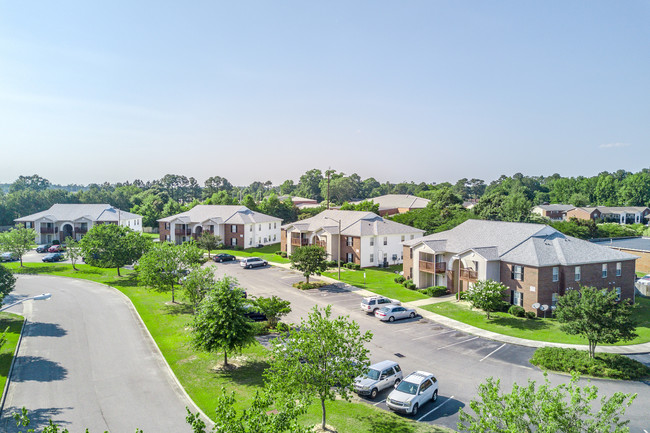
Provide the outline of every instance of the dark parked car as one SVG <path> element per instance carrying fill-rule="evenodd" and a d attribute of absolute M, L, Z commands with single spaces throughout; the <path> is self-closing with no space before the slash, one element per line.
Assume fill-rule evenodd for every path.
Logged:
<path fill-rule="evenodd" d="M 49 244 L 42 244 L 37 246 L 36 251 L 36 252 L 40 253 L 44 253 L 48 252 L 48 249 L 53 245 L 48 243 Z"/>
<path fill-rule="evenodd" d="M 214 257 L 213 258 L 214 262 L 219 262 L 232 261 L 236 260 L 236 257 L 232 255 L 225 253 L 221 253 L 214 255 Z"/>
<path fill-rule="evenodd" d="M 262 313 L 258 311 L 255 311 L 255 307 L 251 305 L 246 305 L 245 307 L 247 311 L 245 314 L 246 317 L 255 322 L 267 321 L 267 317 Z"/>
<path fill-rule="evenodd" d="M 44 262 L 56 262 L 64 260 L 65 258 L 64 254 L 57 252 L 53 253 L 50 253 L 43 257 L 42 260 Z"/>

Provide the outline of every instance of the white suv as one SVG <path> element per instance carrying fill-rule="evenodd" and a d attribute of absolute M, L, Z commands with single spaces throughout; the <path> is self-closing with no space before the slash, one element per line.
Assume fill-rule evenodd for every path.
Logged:
<path fill-rule="evenodd" d="M 403 376 L 401 369 L 398 363 L 387 360 L 371 365 L 365 374 L 356 378 L 354 386 L 355 391 L 360 395 L 367 395 L 370 399 L 374 399 L 380 391 L 387 388 L 395 385 L 399 383 Z"/>
<path fill-rule="evenodd" d="M 437 379 L 430 373 L 422 371 L 417 371 L 412 373 L 402 380 L 389 395 L 386 399 L 387 406 L 393 411 L 402 412 L 415 416 L 419 408 L 430 400 L 434 402 L 437 400 L 438 392 L 438 386 Z"/>
<path fill-rule="evenodd" d="M 374 314 L 378 310 L 386 306 L 393 305 L 401 305 L 400 301 L 388 298 L 381 296 L 375 296 L 371 297 L 363 298 L 360 305 L 361 310 L 367 313 L 371 313 Z"/>

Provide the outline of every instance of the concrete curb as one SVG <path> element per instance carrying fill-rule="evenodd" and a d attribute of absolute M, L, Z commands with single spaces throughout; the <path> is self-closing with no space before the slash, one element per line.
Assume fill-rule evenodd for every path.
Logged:
<path fill-rule="evenodd" d="M 18 340 L 7 376 L 7 380 L 4 387 L 2 396 L 2 400 L 0 404 L 0 419 L 3 412 L 9 386 L 10 386 L 12 374 L 13 373 L 15 361 L 19 351 L 21 344 L 25 327 L 28 321 L 24 316 L 18 315 L 24 318 L 23 322 Z"/>

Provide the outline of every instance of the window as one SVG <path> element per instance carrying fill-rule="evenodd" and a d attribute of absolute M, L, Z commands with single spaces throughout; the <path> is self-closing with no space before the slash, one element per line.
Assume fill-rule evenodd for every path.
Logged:
<path fill-rule="evenodd" d="M 370 254 L 369 259 L 370 263 L 374 263 L 374 254 Z"/>
<path fill-rule="evenodd" d="M 165 230 L 169 230 L 170 229 L 170 225 L 169 223 L 165 223 Z"/>
<path fill-rule="evenodd" d="M 428 389 L 432 384 L 430 380 L 426 380 L 421 386 L 420 389 L 420 393 L 421 393 Z"/>
<path fill-rule="evenodd" d="M 249 228 L 249 231 L 252 232 L 253 230 L 253 224 L 251 224 Z"/>
<path fill-rule="evenodd" d="M 346 237 L 346 246 L 353 246 L 353 238 L 351 236 L 347 236 L 349 237 Z"/>
<path fill-rule="evenodd" d="M 346 262 L 348 263 L 352 263 L 354 262 L 353 255 L 352 253 L 347 253 L 346 256 Z"/>
<path fill-rule="evenodd" d="M 261 224 L 258 225 L 258 230 L 262 231 L 261 230 Z"/>
<path fill-rule="evenodd" d="M 383 244 L 384 246 L 387 245 L 387 237 L 384 237 L 383 240 Z"/>
<path fill-rule="evenodd" d="M 269 223 L 269 231 L 271 228 L 271 223 Z"/>
<path fill-rule="evenodd" d="M 237 233 L 237 226 L 235 225 L 231 225 L 231 232 L 233 233 Z"/>
<path fill-rule="evenodd" d="M 411 240 L 414 239 L 414 235 L 410 235 L 410 238 Z"/>
<path fill-rule="evenodd" d="M 236 246 L 237 244 L 237 239 L 235 238 L 231 238 L 231 244 L 232 246 Z"/>
<path fill-rule="evenodd" d="M 512 269 L 511 278 L 514 280 L 523 281 L 524 277 L 524 270 L 523 266 L 517 265 L 513 265 Z"/>
<path fill-rule="evenodd" d="M 602 278 L 607 278 L 607 264 L 602 264 Z"/>
<path fill-rule="evenodd" d="M 551 305 L 556 307 L 558 298 L 558 293 L 552 293 L 552 300 Z"/>
<path fill-rule="evenodd" d="M 403 260 L 403 249 L 400 254 L 400 260 Z"/>
<path fill-rule="evenodd" d="M 276 236 L 274 233 L 273 237 L 273 241 L 276 241 Z"/>
<path fill-rule="evenodd" d="M 401 235 L 401 242 L 404 242 L 405 240 L 405 235 Z"/>
<path fill-rule="evenodd" d="M 523 295 L 522 293 L 517 291 L 513 291 L 513 297 L 512 304 L 514 305 L 523 306 Z"/>
<path fill-rule="evenodd" d="M 477 261 L 473 261 L 474 269 L 474 271 L 478 272 L 479 270 L 479 262 Z"/>
<path fill-rule="evenodd" d="M 386 262 L 387 262 L 387 253 L 384 253 L 383 256 L 383 261 Z"/>
<path fill-rule="evenodd" d="M 249 239 L 249 245 L 252 245 L 252 239 L 253 238 Z"/>
<path fill-rule="evenodd" d="M 559 267 L 553 267 L 552 270 L 552 281 L 554 282 L 558 282 L 559 280 Z"/>
<path fill-rule="evenodd" d="M 617 287 L 615 288 L 616 292 L 616 301 L 620 301 L 621 299 L 621 287 Z"/>
<path fill-rule="evenodd" d="M 616 276 L 621 276 L 622 270 L 622 264 L 621 262 L 617 262 L 616 265 Z"/>
<path fill-rule="evenodd" d="M 371 237 L 370 240 L 370 246 L 374 246 L 374 237 Z"/>
<path fill-rule="evenodd" d="M 277 227 L 277 223 L 273 223 L 273 228 L 276 229 Z"/>
<path fill-rule="evenodd" d="M 576 266 L 575 269 L 575 281 L 580 281 L 581 277 L 581 268 L 580 266 Z"/>
<path fill-rule="evenodd" d="M 413 249 L 409 249 L 410 255 L 410 259 L 413 259 Z"/>

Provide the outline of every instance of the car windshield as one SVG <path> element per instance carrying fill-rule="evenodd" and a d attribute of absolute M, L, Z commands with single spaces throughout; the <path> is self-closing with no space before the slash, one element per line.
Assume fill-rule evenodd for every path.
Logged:
<path fill-rule="evenodd" d="M 390 311 L 390 308 L 388 307 L 383 307 L 378 311 L 383 312 L 385 313 Z"/>
<path fill-rule="evenodd" d="M 368 378 L 374 380 L 378 380 L 380 376 L 380 372 L 378 370 L 370 369 L 369 369 L 367 373 L 364 375 Z"/>
<path fill-rule="evenodd" d="M 403 382 L 400 382 L 396 389 L 399 391 L 409 394 L 414 395 L 416 394 L 418 387 L 418 385 L 410 382 L 405 381 L 401 381 Z"/>

